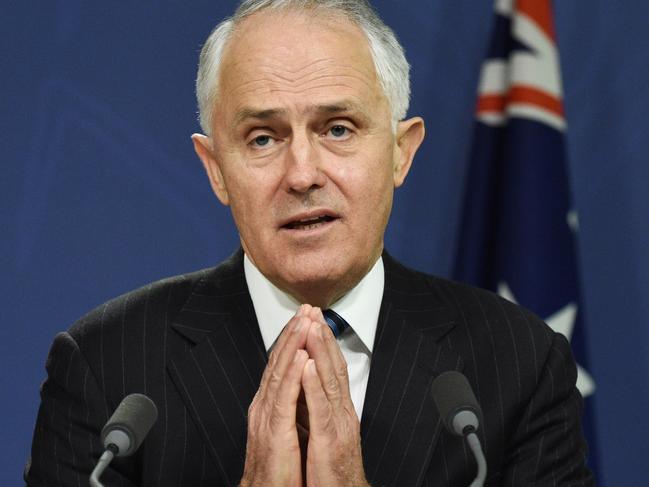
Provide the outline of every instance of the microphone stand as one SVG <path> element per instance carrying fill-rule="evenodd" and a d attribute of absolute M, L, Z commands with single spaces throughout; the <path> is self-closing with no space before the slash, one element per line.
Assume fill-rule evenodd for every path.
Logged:
<path fill-rule="evenodd" d="M 108 445 L 91 474 L 90 479 L 90 487 L 104 487 L 102 483 L 99 480 L 99 478 L 117 453 L 118 449 L 117 446 L 112 443 Z"/>
<path fill-rule="evenodd" d="M 479 439 L 474 430 L 464 435 L 465 438 L 477 462 L 478 470 L 475 478 L 469 487 L 483 487 L 486 478 L 487 466 L 486 462 Z"/>

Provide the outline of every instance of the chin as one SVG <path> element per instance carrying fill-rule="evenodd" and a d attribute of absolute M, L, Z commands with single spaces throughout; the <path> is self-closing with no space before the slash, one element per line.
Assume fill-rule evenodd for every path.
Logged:
<path fill-rule="evenodd" d="M 284 281 L 292 287 L 307 286 L 317 286 L 330 285 L 340 280 L 345 275 L 344 271 L 337 269 L 333 266 L 326 263 L 326 261 L 321 261 L 310 265 L 301 265 L 290 268 L 284 268 L 281 274 Z"/>
<path fill-rule="evenodd" d="M 323 257 L 316 260 L 293 262 L 294 265 L 287 264 L 280 272 L 281 287 L 300 301 L 316 306 L 324 307 L 331 304 L 348 291 L 362 278 L 366 269 L 343 264 L 340 260 L 330 260 Z"/>

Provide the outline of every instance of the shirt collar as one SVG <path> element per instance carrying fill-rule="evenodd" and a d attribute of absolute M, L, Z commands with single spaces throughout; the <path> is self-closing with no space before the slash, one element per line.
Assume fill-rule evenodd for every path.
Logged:
<path fill-rule="evenodd" d="M 384 287 L 384 271 L 382 259 L 380 256 L 371 269 L 356 286 L 330 307 L 345 319 L 356 334 L 361 340 L 370 353 L 372 352 Z M 244 253 L 244 273 L 266 350 L 269 351 L 285 325 L 296 312 L 301 304 L 291 296 L 278 288 L 260 272 L 248 257 Z"/>

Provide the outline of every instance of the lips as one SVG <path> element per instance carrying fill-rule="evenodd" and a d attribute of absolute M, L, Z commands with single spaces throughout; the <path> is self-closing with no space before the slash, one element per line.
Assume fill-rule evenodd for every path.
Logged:
<path fill-rule="evenodd" d="M 339 217 L 331 212 L 327 211 L 323 211 L 319 212 L 310 212 L 307 214 L 299 215 L 285 221 L 281 226 L 281 228 L 291 230 L 309 230 L 317 228 L 338 219 Z"/>

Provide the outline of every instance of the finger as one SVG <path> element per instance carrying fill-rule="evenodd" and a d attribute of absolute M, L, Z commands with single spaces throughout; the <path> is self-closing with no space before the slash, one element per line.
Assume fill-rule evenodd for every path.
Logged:
<path fill-rule="evenodd" d="M 259 389 L 260 393 L 260 399 L 263 400 L 270 394 L 274 394 L 281 380 L 293 358 L 296 350 L 305 347 L 308 328 L 311 322 L 304 314 L 298 310 L 298 314 L 291 319 L 280 336 L 281 341 L 277 343 L 278 347 L 273 350 L 270 357 L 262 378 Z"/>
<path fill-rule="evenodd" d="M 320 323 L 315 323 L 310 329 L 307 338 L 307 351 L 309 355 L 314 361 L 320 382 L 328 400 L 332 402 L 336 406 L 342 402 L 344 393 L 343 386 L 340 381 L 330 351 L 326 342 L 328 333 L 334 339 L 328 326 Z"/>
<path fill-rule="evenodd" d="M 315 361 L 312 359 L 307 359 L 302 376 L 302 387 L 304 391 L 308 410 L 309 424 L 309 432 L 316 435 L 331 432 L 336 428 L 333 419 L 333 410 L 321 382 Z"/>
<path fill-rule="evenodd" d="M 306 310 L 306 315 L 310 317 L 313 321 L 321 323 L 326 325 L 326 323 L 325 319 L 320 307 L 311 307 L 311 309 L 310 310 Z"/>
<path fill-rule="evenodd" d="M 272 351 L 269 358 L 269 362 L 274 362 L 277 356 L 285 346 L 290 335 L 289 331 L 293 328 L 300 317 L 309 315 L 311 311 L 310 305 L 304 304 L 298 308 L 295 314 L 284 327 L 276 341 L 272 347 Z"/>
<path fill-rule="evenodd" d="M 328 325 L 324 325 L 321 330 L 323 340 L 334 369 L 334 373 L 335 373 L 341 386 L 343 394 L 346 393 L 349 397 L 349 379 L 347 363 L 339 344 Z"/>
<path fill-rule="evenodd" d="M 332 332 L 327 334 L 327 338 L 331 337 L 333 340 L 326 340 L 327 347 L 329 351 L 334 364 L 339 366 L 347 363 L 336 339 Z M 312 307 L 307 313 L 308 316 L 315 321 L 324 324 L 331 332 L 331 329 L 327 323 L 321 310 L 319 307 Z M 348 377 L 345 373 L 345 380 L 348 381 Z"/>
<path fill-rule="evenodd" d="M 284 327 L 282 331 L 272 347 L 272 350 L 268 358 L 268 361 L 261 379 L 258 393 L 261 397 L 265 393 L 266 385 L 273 370 L 277 362 L 278 355 L 279 355 L 284 347 L 287 340 L 290 335 L 288 332 L 295 324 L 303 313 L 302 305 Z"/>
<path fill-rule="evenodd" d="M 311 321 L 304 316 L 297 316 L 290 323 L 284 333 L 286 337 L 281 349 L 274 350 L 272 354 L 272 358 L 267 365 L 260 387 L 262 391 L 262 399 L 275 393 L 295 354 L 296 350 L 304 348 L 306 341 L 306 337 Z"/>
<path fill-rule="evenodd" d="M 295 429 L 298 398 L 302 387 L 301 383 L 304 368 L 308 359 L 308 355 L 306 351 L 298 348 L 295 352 L 292 360 L 279 386 L 277 394 L 272 404 L 270 420 L 270 426 L 272 431 L 284 431 L 291 428 Z"/>

